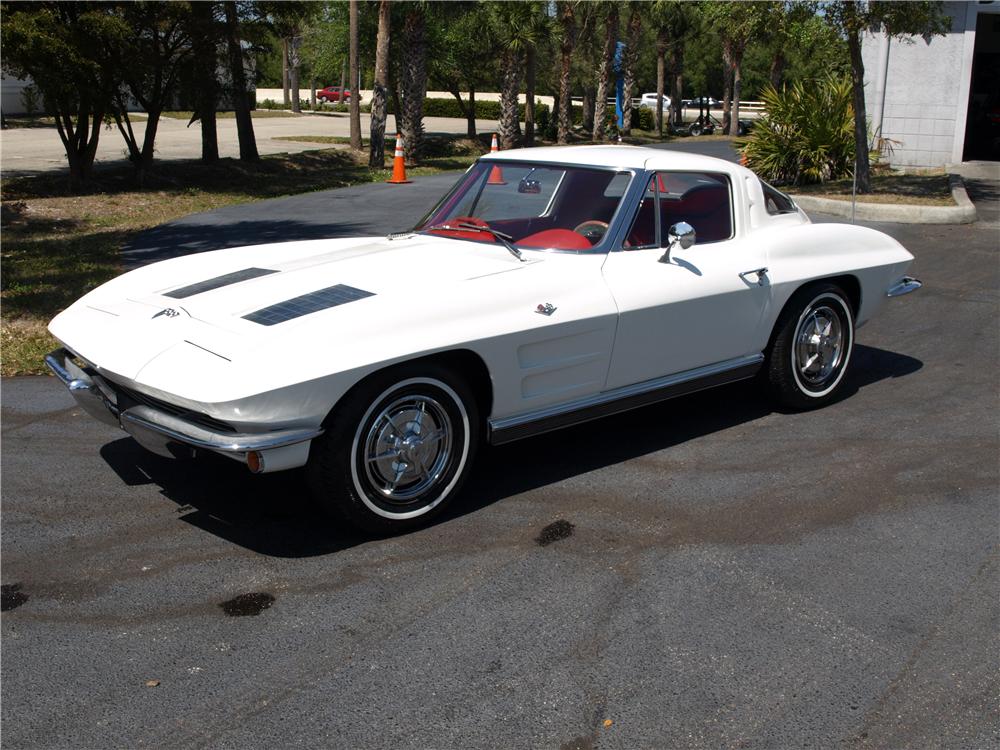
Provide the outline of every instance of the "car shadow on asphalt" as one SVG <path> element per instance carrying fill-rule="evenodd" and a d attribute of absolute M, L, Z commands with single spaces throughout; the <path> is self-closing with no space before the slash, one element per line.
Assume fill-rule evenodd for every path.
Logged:
<path fill-rule="evenodd" d="M 474 513 L 502 499 L 542 487 L 760 419 L 776 410 L 754 381 L 745 381 L 498 447 L 484 447 L 459 502 L 432 523 L 437 524 Z M 127 486 L 158 485 L 163 496 L 176 504 L 179 520 L 262 555 L 291 558 L 330 554 L 370 541 L 372 537 L 335 525 L 325 517 L 309 495 L 303 470 L 253 476 L 239 463 L 211 453 L 190 461 L 176 461 L 151 454 L 128 437 L 104 445 L 100 454 Z M 855 346 L 851 370 L 838 400 L 846 399 L 868 386 L 887 379 L 904 377 L 920 370 L 924 364 L 915 358 L 864 345 Z"/>
<path fill-rule="evenodd" d="M 369 224 L 354 222 L 310 222 L 283 220 L 265 220 L 261 221 L 239 221 L 223 224 L 177 222 L 165 224 L 144 232 L 122 250 L 121 257 L 125 268 L 131 269 L 158 261 L 190 254 L 228 248 L 306 240 L 312 240 L 363 236 L 372 232 Z"/>

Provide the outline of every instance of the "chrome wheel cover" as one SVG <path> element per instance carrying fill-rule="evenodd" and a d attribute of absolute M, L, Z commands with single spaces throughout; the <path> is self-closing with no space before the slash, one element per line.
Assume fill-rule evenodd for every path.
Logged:
<path fill-rule="evenodd" d="M 362 442 L 364 474 L 371 489 L 391 504 L 407 504 L 427 493 L 437 485 L 445 472 L 452 454 L 454 438 L 454 429 L 451 418 L 443 406 L 431 396 L 420 394 L 408 394 L 393 401 L 380 411 L 371 422 Z"/>
<path fill-rule="evenodd" d="M 810 386 L 822 386 L 838 368 L 842 359 L 844 338 L 843 326 L 839 314 L 828 305 L 822 304 L 810 309 L 800 321 L 795 338 L 795 362 L 800 378 Z"/>

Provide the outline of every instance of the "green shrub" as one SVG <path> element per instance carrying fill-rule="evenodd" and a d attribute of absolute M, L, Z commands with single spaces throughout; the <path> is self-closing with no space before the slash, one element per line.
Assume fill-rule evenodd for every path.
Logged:
<path fill-rule="evenodd" d="M 745 158 L 746 165 L 768 181 L 795 185 L 841 178 L 852 174 L 855 153 L 854 138 L 854 119 L 850 78 L 831 76 L 821 81 L 796 82 L 779 91 L 770 86 L 766 87 L 761 96 L 765 109 L 764 115 L 757 120 L 753 130 L 747 138 L 737 140 L 735 145 Z"/>

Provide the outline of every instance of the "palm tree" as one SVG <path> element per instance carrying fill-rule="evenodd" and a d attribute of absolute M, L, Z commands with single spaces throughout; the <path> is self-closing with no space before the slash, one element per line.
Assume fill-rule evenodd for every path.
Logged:
<path fill-rule="evenodd" d="M 492 3 L 489 8 L 490 30 L 494 47 L 499 51 L 501 63 L 501 109 L 499 127 L 500 146 L 505 149 L 516 148 L 520 143 L 520 132 L 518 96 L 523 68 L 523 62 L 526 51 L 538 43 L 543 24 L 539 23 L 537 18 L 544 10 L 545 4 L 541 2 L 517 2 L 506 1 Z"/>
<path fill-rule="evenodd" d="M 640 13 L 640 3 L 631 0 L 629 4 L 630 8 L 629 18 L 627 23 L 628 35 L 623 57 L 623 95 L 622 100 L 623 118 L 623 135 L 629 135 L 631 128 L 632 102 L 632 90 L 635 83 L 635 69 L 638 53 L 642 20 Z"/>
<path fill-rule="evenodd" d="M 605 16 L 606 23 L 604 44 L 598 70 L 597 91 L 595 105 L 595 113 L 592 137 L 596 142 L 605 138 L 607 118 L 607 100 L 611 85 L 612 64 L 619 28 L 619 17 L 618 4 L 614 2 L 608 2 L 606 7 Z"/>
<path fill-rule="evenodd" d="M 384 169 L 384 141 L 386 122 L 386 90 L 388 71 L 391 9 L 389 0 L 381 0 L 379 7 L 379 14 L 375 61 L 375 75 L 371 105 L 370 148 L 369 165 L 371 169 Z"/>
<path fill-rule="evenodd" d="M 423 144 L 423 106 L 426 89 L 427 74 L 426 69 L 427 46 L 426 39 L 426 8 L 423 2 L 408 3 L 408 9 L 404 18 L 403 37 L 404 56 L 401 61 L 399 81 L 401 90 L 401 111 L 397 109 L 401 132 L 404 139 L 404 156 L 407 164 L 415 164 L 419 158 Z"/>
<path fill-rule="evenodd" d="M 349 49 L 351 84 L 350 89 L 352 93 L 349 100 L 350 138 L 350 144 L 353 149 L 360 150 L 362 146 L 362 141 L 360 125 L 359 88 L 358 10 L 358 0 L 349 0 Z"/>
<path fill-rule="evenodd" d="M 559 93 L 556 115 L 558 119 L 557 134 L 557 141 L 561 144 L 567 144 L 572 122 L 571 97 L 571 70 L 572 56 L 576 37 L 575 4 L 574 0 L 564 0 L 558 3 L 558 14 L 561 32 L 560 39 L 560 62 Z"/>

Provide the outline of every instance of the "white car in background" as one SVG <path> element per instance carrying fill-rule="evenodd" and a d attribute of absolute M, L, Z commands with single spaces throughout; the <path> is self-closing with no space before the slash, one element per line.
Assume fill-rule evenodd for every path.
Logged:
<path fill-rule="evenodd" d="M 657 97 L 656 91 L 652 93 L 646 93 L 642 94 L 639 107 L 651 109 L 655 111 L 656 107 Z M 670 97 L 664 94 L 662 102 L 662 109 L 664 114 L 670 106 L 672 101 Z"/>
<path fill-rule="evenodd" d="M 921 283 L 905 275 L 914 257 L 895 240 L 871 228 L 811 222 L 793 201 L 738 164 L 693 154 L 628 146 L 584 146 L 512 150 L 483 156 L 411 231 L 381 236 L 289 242 L 214 251 L 172 259 L 131 271 L 91 291 L 51 321 L 50 330 L 63 346 L 45 359 L 86 411 L 126 431 L 150 451 L 177 458 L 209 450 L 243 463 L 255 474 L 305 466 L 314 494 L 339 518 L 375 533 L 398 532 L 428 521 L 460 491 L 480 442 L 500 444 L 760 374 L 774 398 L 789 409 L 815 409 L 838 397 L 850 364 L 856 328 L 875 315 L 885 300 L 918 289 Z M 539 442 L 539 461 L 558 446 Z"/>

